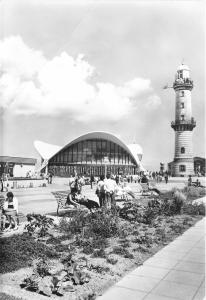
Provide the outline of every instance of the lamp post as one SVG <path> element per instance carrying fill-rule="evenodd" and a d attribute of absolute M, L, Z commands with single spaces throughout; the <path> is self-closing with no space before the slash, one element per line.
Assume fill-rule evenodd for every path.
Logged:
<path fill-rule="evenodd" d="M 105 167 L 105 177 L 106 179 L 107 170 L 107 166 L 110 162 L 108 158 L 109 157 L 104 157 L 103 162 L 103 163 Z"/>

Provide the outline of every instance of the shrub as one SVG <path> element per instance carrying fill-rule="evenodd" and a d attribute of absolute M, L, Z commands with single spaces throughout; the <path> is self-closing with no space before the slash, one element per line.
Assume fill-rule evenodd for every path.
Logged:
<path fill-rule="evenodd" d="M 45 258 L 42 258 L 36 263 L 35 272 L 36 273 L 41 277 L 44 277 L 49 275 L 49 270 L 50 268 L 48 262 Z"/>
<path fill-rule="evenodd" d="M 109 267 L 103 267 L 105 266 L 91 264 L 90 266 L 90 270 L 93 270 L 98 273 L 103 274 L 107 273 L 111 270 L 110 269 Z"/>
<path fill-rule="evenodd" d="M 121 246 L 126 248 L 130 247 L 131 244 L 129 240 L 125 239 L 119 239 L 119 244 L 120 242 Z"/>
<path fill-rule="evenodd" d="M 50 258 L 54 257 L 58 257 L 58 254 L 54 250 L 40 242 L 36 241 L 30 236 L 26 232 L 21 235 L 17 235 L 6 238 L 1 238 L 0 249 L 0 272 L 5 273 L 17 270 L 23 267 L 27 267 L 31 262 L 35 258 L 40 258 L 45 256 Z"/>
<path fill-rule="evenodd" d="M 65 252 L 69 250 L 69 246 L 68 245 L 64 245 L 60 244 L 55 246 L 55 250 L 58 252 Z"/>
<path fill-rule="evenodd" d="M 82 295 L 78 296 L 77 300 L 95 300 L 96 298 L 96 293 L 95 293 L 92 291 L 87 291 L 89 292 L 84 292 Z"/>
<path fill-rule="evenodd" d="M 190 215 L 205 215 L 205 205 L 203 203 L 197 204 L 192 204 L 191 202 L 189 203 L 185 203 L 183 207 L 183 213 Z"/>
<path fill-rule="evenodd" d="M 154 201 L 154 203 L 150 201 L 148 204 L 149 205 L 144 206 L 134 202 L 129 202 L 124 204 L 124 206 L 120 209 L 119 216 L 123 218 L 130 221 L 131 222 L 137 222 L 147 224 L 151 224 L 159 214 L 160 209 L 159 204 L 157 205 Z"/>
<path fill-rule="evenodd" d="M 45 237 L 48 233 L 50 227 L 53 226 L 53 219 L 45 216 L 46 215 L 34 214 L 28 214 L 27 217 L 29 224 L 26 225 L 25 228 L 29 234 L 38 237 Z"/>
<path fill-rule="evenodd" d="M 88 218 L 89 214 L 87 211 L 78 210 L 74 212 L 73 216 L 69 219 L 65 215 L 61 220 L 58 227 L 61 233 L 62 232 L 63 232 L 69 236 L 82 233 L 82 229 L 85 227 L 88 222 Z"/>
<path fill-rule="evenodd" d="M 188 199 L 193 199 L 201 197 L 206 195 L 206 189 L 202 187 L 198 187 L 190 186 L 189 187 L 185 187 L 184 191 L 187 196 Z"/>
<path fill-rule="evenodd" d="M 121 246 L 115 246 L 112 251 L 112 253 L 120 255 L 126 258 L 134 258 L 134 257 L 128 250 Z"/>
<path fill-rule="evenodd" d="M 110 256 L 109 258 L 108 256 L 106 261 L 111 264 L 114 265 L 118 262 L 118 259 L 114 259 L 116 258 Z"/>
<path fill-rule="evenodd" d="M 147 233 L 142 233 L 138 232 L 140 233 L 134 238 L 132 242 L 134 243 L 143 244 L 147 246 L 147 247 L 151 247 L 153 240 L 152 235 L 151 235 Z"/>
<path fill-rule="evenodd" d="M 93 258 L 94 257 L 106 258 L 106 253 L 104 249 L 102 248 L 100 249 L 98 249 L 94 250 L 93 254 Z"/>
<path fill-rule="evenodd" d="M 116 211 L 110 210 L 101 210 L 91 213 L 84 211 L 80 211 L 75 214 L 69 221 L 64 218 L 59 225 L 61 231 L 72 234 L 81 234 L 86 237 L 94 236 L 95 235 L 104 238 L 108 238 L 114 236 L 118 233 L 119 225 L 118 215 Z"/>
<path fill-rule="evenodd" d="M 63 236 L 56 237 L 52 236 L 47 239 L 46 243 L 49 244 L 59 245 L 61 242 L 68 239 L 68 237 L 63 235 Z"/>
<path fill-rule="evenodd" d="M 64 264 L 64 269 L 58 270 L 51 275 L 49 272 L 49 267 L 47 262 L 41 259 L 37 264 L 34 270 L 32 275 L 24 279 L 20 287 L 30 290 L 34 291 L 38 293 L 42 293 L 47 296 L 51 296 L 53 293 L 62 297 L 65 291 L 74 291 L 74 285 L 81 285 L 89 281 L 90 277 L 85 271 L 80 270 L 77 262 L 73 260 L 71 254 L 63 260 Z"/>
<path fill-rule="evenodd" d="M 141 244 L 139 245 L 135 248 L 133 250 L 134 252 L 138 251 L 141 252 L 146 253 L 150 251 L 148 247 L 144 245 Z"/>

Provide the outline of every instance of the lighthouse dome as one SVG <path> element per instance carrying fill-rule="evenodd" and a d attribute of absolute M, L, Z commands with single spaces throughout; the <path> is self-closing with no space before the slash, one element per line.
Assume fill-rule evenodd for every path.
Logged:
<path fill-rule="evenodd" d="M 186 71 L 190 71 L 189 67 L 187 65 L 183 64 L 181 64 L 177 69 L 177 71 L 186 70 Z"/>

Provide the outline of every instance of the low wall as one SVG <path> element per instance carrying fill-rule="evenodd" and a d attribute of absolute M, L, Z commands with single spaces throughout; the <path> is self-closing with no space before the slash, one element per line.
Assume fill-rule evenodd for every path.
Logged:
<path fill-rule="evenodd" d="M 47 184 L 47 180 L 45 179 L 13 179 L 15 180 L 10 179 L 10 180 L 4 182 L 4 187 L 7 187 L 9 189 L 28 188 L 41 187 L 46 185 Z"/>

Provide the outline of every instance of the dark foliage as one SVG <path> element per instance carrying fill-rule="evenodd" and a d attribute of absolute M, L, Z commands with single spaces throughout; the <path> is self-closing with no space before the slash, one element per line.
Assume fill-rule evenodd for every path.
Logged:
<path fill-rule="evenodd" d="M 94 250 L 93 254 L 93 258 L 94 257 L 106 258 L 106 253 L 104 249 L 102 248 L 100 249 L 98 249 Z"/>
<path fill-rule="evenodd" d="M 134 256 L 128 251 L 129 250 L 121 246 L 115 246 L 112 251 L 112 253 L 120 255 L 126 258 L 134 258 Z"/>
<path fill-rule="evenodd" d="M 119 260 L 112 257 L 107 257 L 107 262 L 113 265 L 115 265 L 118 261 Z"/>
<path fill-rule="evenodd" d="M 193 215 L 201 215 L 205 216 L 205 205 L 203 203 L 198 205 L 195 205 L 190 202 L 191 203 L 185 203 L 183 207 L 183 212 L 184 214 Z"/>
<path fill-rule="evenodd" d="M 54 250 L 40 242 L 36 241 L 30 236 L 25 233 L 21 235 L 17 235 L 6 238 L 1 238 L 0 249 L 0 273 L 5 273 L 17 270 L 20 268 L 28 266 L 34 258 L 42 257 L 46 256 L 51 258 L 54 257 L 58 257 L 58 254 Z"/>
<path fill-rule="evenodd" d="M 27 217 L 27 221 L 29 222 L 25 227 L 25 228 L 29 234 L 38 237 L 45 237 L 48 233 L 50 227 L 53 226 L 53 219 L 40 214 L 28 214 Z"/>
<path fill-rule="evenodd" d="M 110 272 L 110 268 L 109 267 L 105 267 L 98 265 L 91 264 L 90 266 L 90 270 L 92 270 L 98 273 L 103 274 Z"/>

